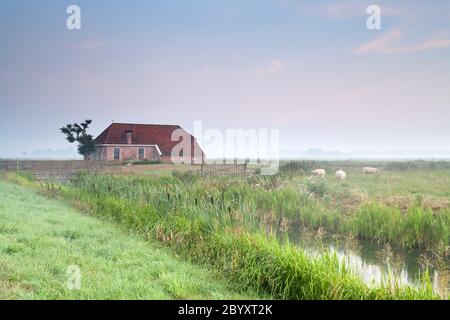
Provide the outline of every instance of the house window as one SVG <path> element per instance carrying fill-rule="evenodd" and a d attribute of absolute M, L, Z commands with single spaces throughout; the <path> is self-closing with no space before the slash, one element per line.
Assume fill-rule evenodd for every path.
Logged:
<path fill-rule="evenodd" d="M 101 149 L 96 149 L 94 152 L 94 159 L 96 160 L 100 160 L 102 159 L 101 154 Z"/>
<path fill-rule="evenodd" d="M 120 160 L 120 148 L 114 148 L 114 160 Z"/>
<path fill-rule="evenodd" d="M 138 158 L 139 160 L 143 160 L 145 157 L 145 149 L 143 148 L 139 148 L 138 151 Z"/>

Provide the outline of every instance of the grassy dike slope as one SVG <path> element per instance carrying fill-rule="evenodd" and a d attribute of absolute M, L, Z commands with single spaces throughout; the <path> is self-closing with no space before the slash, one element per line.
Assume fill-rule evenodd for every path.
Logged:
<path fill-rule="evenodd" d="M 219 279 L 218 274 L 187 262 L 175 256 L 168 249 L 154 242 L 144 240 L 127 232 L 115 223 L 100 220 L 82 215 L 62 202 L 45 198 L 26 188 L 0 180 L 0 299 L 232 299 L 259 298 L 253 293 L 238 293 L 231 284 Z M 67 268 L 71 265 L 78 265 L 81 270 L 81 290 L 71 290 L 67 288 Z"/>

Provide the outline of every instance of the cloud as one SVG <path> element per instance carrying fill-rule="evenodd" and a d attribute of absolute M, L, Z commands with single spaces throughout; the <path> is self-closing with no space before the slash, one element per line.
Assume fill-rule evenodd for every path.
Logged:
<path fill-rule="evenodd" d="M 394 30 L 384 34 L 380 36 L 376 39 L 365 44 L 361 45 L 354 49 L 354 53 L 358 54 L 371 53 L 369 52 L 387 53 L 384 51 L 388 50 L 389 46 L 394 42 L 398 40 L 402 36 L 402 32 L 398 30 Z"/>
<path fill-rule="evenodd" d="M 253 76 L 260 77 L 274 75 L 278 73 L 284 68 L 284 64 L 282 61 L 278 60 L 271 60 L 268 64 L 262 67 L 252 69 L 248 69 L 244 71 L 244 75 L 250 77 L 255 77 Z"/>
<path fill-rule="evenodd" d="M 344 20 L 357 17 L 358 19 L 368 17 L 366 10 L 370 4 L 376 4 L 381 8 L 382 26 L 385 27 L 385 17 L 388 23 L 394 25 L 393 29 L 383 34 L 374 40 L 360 45 L 353 49 L 354 54 L 365 54 L 369 53 L 386 54 L 403 54 L 440 48 L 445 48 L 450 47 L 450 37 L 448 35 L 436 35 L 438 29 L 445 29 L 444 32 L 449 32 L 447 21 L 450 15 L 450 4 L 437 6 L 430 2 L 398 3 L 394 3 L 383 0 L 374 3 L 368 0 L 364 1 L 358 0 L 339 0 L 331 2 L 319 1 L 310 2 L 295 0 L 279 0 L 283 6 L 298 14 L 321 17 L 327 19 L 337 19 Z"/>
<path fill-rule="evenodd" d="M 376 39 L 360 46 L 357 47 L 352 51 L 356 54 L 366 54 L 370 53 L 389 54 L 396 54 L 409 53 L 426 50 L 438 48 L 443 48 L 450 47 L 450 39 L 446 38 L 434 38 L 421 42 L 410 45 L 401 45 L 395 44 L 405 36 L 404 32 L 397 29 L 382 35 Z"/>

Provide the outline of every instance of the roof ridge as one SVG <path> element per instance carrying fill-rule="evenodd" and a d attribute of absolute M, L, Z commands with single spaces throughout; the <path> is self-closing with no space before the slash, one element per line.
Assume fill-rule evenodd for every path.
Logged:
<path fill-rule="evenodd" d="M 172 126 L 181 127 L 180 125 L 176 124 L 154 124 L 136 123 L 126 123 L 118 122 L 114 122 L 109 126 L 116 125 L 132 125 L 149 126 Z"/>
<path fill-rule="evenodd" d="M 107 141 L 109 137 L 111 130 L 112 125 L 113 124 L 109 125 L 107 129 L 106 128 L 107 132 L 106 137 L 105 136 L 105 141 Z"/>

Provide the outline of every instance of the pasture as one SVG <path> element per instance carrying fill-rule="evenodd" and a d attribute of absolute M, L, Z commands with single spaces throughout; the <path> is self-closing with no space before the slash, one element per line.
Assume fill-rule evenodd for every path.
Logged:
<path fill-rule="evenodd" d="M 241 206 L 241 211 L 250 210 L 258 212 L 257 219 L 271 217 L 279 219 L 276 226 L 270 226 L 271 230 L 287 228 L 290 240 L 311 248 L 310 234 L 327 234 L 319 241 L 333 247 L 346 247 L 349 239 L 352 244 L 351 255 L 345 254 L 345 259 L 356 255 L 360 269 L 375 267 L 380 270 L 375 278 L 389 270 L 394 270 L 408 283 L 418 283 L 426 269 L 432 275 L 435 288 L 447 292 L 450 285 L 449 279 L 450 177 L 450 163 L 445 161 L 406 161 L 402 162 L 382 161 L 296 161 L 294 162 L 282 162 L 279 174 L 272 177 L 207 177 L 200 178 L 186 167 L 175 172 L 165 171 L 165 176 L 173 175 L 185 181 L 195 181 L 195 186 L 204 185 L 212 195 L 221 184 L 242 189 L 239 192 L 247 196 L 235 199 Z M 310 171 L 315 168 L 326 168 L 327 173 L 324 179 L 310 179 Z M 364 174 L 362 169 L 367 164 L 381 169 L 378 174 Z M 343 168 L 347 175 L 347 179 L 342 181 L 335 178 L 334 171 Z M 395 266 L 385 264 L 387 260 L 395 262 Z M 143 174 L 154 175 L 150 169 Z M 157 176 L 161 177 L 164 173 L 158 171 Z M 360 270 L 363 276 L 365 271 Z"/>
<path fill-rule="evenodd" d="M 366 163 L 359 161 L 300 161 L 282 163 L 279 174 L 267 177 L 256 175 L 232 176 L 200 176 L 197 167 L 160 165 L 130 167 L 115 174 L 77 174 L 68 184 L 36 183 L 29 177 L 11 174 L 6 179 L 32 188 L 49 198 L 58 197 L 87 214 L 100 218 L 114 221 L 149 241 L 157 241 L 174 254 L 201 268 L 207 268 L 223 274 L 228 281 L 259 295 L 285 299 L 430 299 L 448 296 L 449 281 L 450 207 L 450 166 L 448 162 L 374 162 L 367 164 L 381 169 L 378 174 L 364 174 L 361 169 Z M 310 176 L 311 169 L 324 168 L 327 173 L 323 178 Z M 346 180 L 336 180 L 334 170 L 346 170 Z"/>

